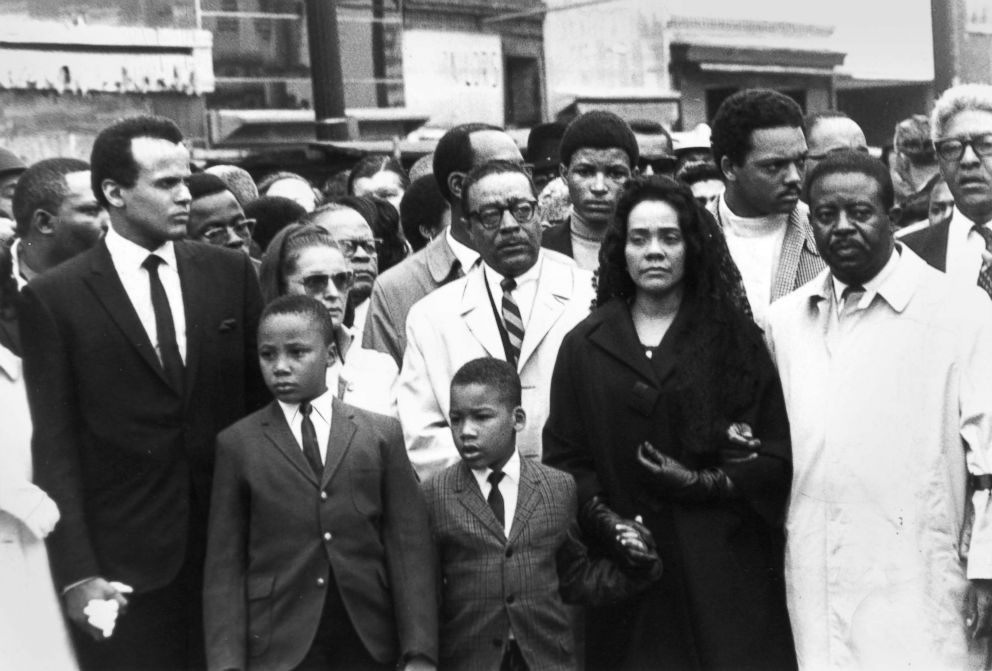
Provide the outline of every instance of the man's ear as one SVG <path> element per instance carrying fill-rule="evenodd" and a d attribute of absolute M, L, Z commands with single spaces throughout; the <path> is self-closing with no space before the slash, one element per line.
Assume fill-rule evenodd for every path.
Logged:
<path fill-rule="evenodd" d="M 30 223 L 30 228 L 36 230 L 39 234 L 47 236 L 55 235 L 55 221 L 57 217 L 43 209 L 38 208 L 33 214 Z"/>
<path fill-rule="evenodd" d="M 568 167 L 563 163 L 559 163 L 559 174 L 562 179 L 567 182 Z"/>
<path fill-rule="evenodd" d="M 447 183 L 449 190 L 455 198 L 460 199 L 462 195 L 462 187 L 466 175 L 464 172 L 456 171 L 448 175 Z"/>
<path fill-rule="evenodd" d="M 120 208 L 124 206 L 124 199 L 122 194 L 123 188 L 119 183 L 111 179 L 104 179 L 101 183 L 100 187 L 105 199 L 109 202 L 111 206 Z"/>
<path fill-rule="evenodd" d="M 522 431 L 526 425 L 526 414 L 524 410 L 521 406 L 516 406 L 513 411 L 514 425 L 514 430 L 518 432 Z"/>
<path fill-rule="evenodd" d="M 735 166 L 734 165 L 728 156 L 722 156 L 720 162 L 720 169 L 726 181 L 736 181 L 736 174 L 734 171 Z"/>

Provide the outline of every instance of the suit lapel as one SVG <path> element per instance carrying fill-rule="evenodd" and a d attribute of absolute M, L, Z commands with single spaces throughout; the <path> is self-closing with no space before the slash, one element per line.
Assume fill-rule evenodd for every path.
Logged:
<path fill-rule="evenodd" d="M 541 498 L 539 487 L 539 482 L 535 475 L 532 465 L 528 463 L 528 459 L 521 457 L 520 480 L 518 488 L 517 503 L 511 528 L 509 542 L 512 543 L 516 541 L 531 518 Z"/>
<path fill-rule="evenodd" d="M 491 532 L 501 541 L 505 541 L 505 533 L 488 504 L 483 497 L 476 481 L 470 470 L 463 462 L 459 462 L 456 467 L 455 476 L 455 490 L 459 502 Z"/>
<path fill-rule="evenodd" d="M 262 415 L 262 422 L 263 431 L 267 438 L 300 473 L 315 486 L 319 484 L 299 445 L 290 428 L 281 407 L 277 401 L 271 401 L 268 412 Z"/>
<path fill-rule="evenodd" d="M 120 329 L 146 362 L 166 385 L 171 388 L 148 335 L 141 323 L 136 311 L 123 287 L 105 243 L 101 241 L 94 249 L 90 273 L 84 279 L 98 300 L 105 308 L 110 318 Z"/>
<path fill-rule="evenodd" d="M 489 297 L 482 267 L 478 266 L 467 275 L 462 299 L 461 314 L 470 332 L 492 357 L 505 360 L 506 356 Z"/>
<path fill-rule="evenodd" d="M 183 299 L 186 325 L 186 356 L 184 386 L 188 397 L 195 380 L 200 358 L 200 350 L 205 336 L 204 329 L 211 326 L 216 328 L 218 325 L 203 324 L 204 317 L 209 313 L 206 301 L 211 292 L 206 279 L 208 275 L 207 270 L 198 263 L 199 258 L 195 246 L 176 242 L 174 246 Z"/>
<path fill-rule="evenodd" d="M 321 483 L 321 489 L 325 488 L 338 470 L 351 446 L 356 430 L 356 426 L 353 420 L 353 414 L 348 408 L 336 398 L 332 400 L 331 425 Z"/>
<path fill-rule="evenodd" d="M 543 259 L 532 311 L 524 332 L 518 370 L 522 370 L 530 357 L 536 350 L 554 324 L 564 312 L 572 295 L 572 275 L 571 270 L 547 259 Z"/>

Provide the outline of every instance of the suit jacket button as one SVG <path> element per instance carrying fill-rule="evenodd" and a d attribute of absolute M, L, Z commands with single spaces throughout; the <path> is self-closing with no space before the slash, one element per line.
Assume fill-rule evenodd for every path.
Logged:
<path fill-rule="evenodd" d="M 323 578 L 318 578 L 316 581 L 316 585 L 319 587 L 323 587 L 325 584 L 325 579 Z"/>
<path fill-rule="evenodd" d="M 332 534 L 329 532 L 325 532 L 323 536 L 324 540 L 329 542 L 332 538 Z"/>
<path fill-rule="evenodd" d="M 515 600 L 515 599 L 514 595 L 511 595 L 506 598 L 506 603 L 509 604 L 513 604 Z"/>
<path fill-rule="evenodd" d="M 326 501 L 328 497 L 327 492 L 325 491 L 321 491 L 320 496 L 320 498 L 322 501 Z"/>

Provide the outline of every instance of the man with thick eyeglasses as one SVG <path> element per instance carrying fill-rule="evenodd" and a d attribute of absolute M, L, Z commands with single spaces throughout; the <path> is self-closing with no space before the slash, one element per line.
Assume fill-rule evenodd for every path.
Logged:
<path fill-rule="evenodd" d="M 946 273 L 961 286 L 977 284 L 988 292 L 992 292 L 992 254 L 990 250 L 992 244 L 992 191 L 992 86 L 968 84 L 950 88 L 938 100 L 932 113 L 931 130 L 939 168 L 954 199 L 954 209 L 949 220 L 905 236 L 901 239 L 932 266 Z"/>
<path fill-rule="evenodd" d="M 816 247 L 809 221 L 808 208 L 800 199 L 808 151 L 801 108 L 791 98 L 770 89 L 747 89 L 728 97 L 720 106 L 713 120 L 711 140 L 714 158 L 725 178 L 726 188 L 719 200 L 710 208 L 723 230 L 733 259 L 740 271 L 755 321 L 763 327 L 769 305 L 815 277 L 825 267 Z"/>
<path fill-rule="evenodd" d="M 541 432 L 548 412 L 551 374 L 563 336 L 588 314 L 593 294 L 591 274 L 577 267 L 569 257 L 541 247 L 542 227 L 536 211 L 536 189 L 522 165 L 506 161 L 493 161 L 472 170 L 462 183 L 461 202 L 471 240 L 483 260 L 464 277 L 444 286 L 412 306 L 406 322 L 407 345 L 397 391 L 397 406 L 412 464 L 422 477 L 453 463 L 458 457 L 448 425 L 450 382 L 455 372 L 469 360 L 490 356 L 511 362 L 520 375 L 523 388 L 523 407 L 529 420 L 517 443 L 533 450 L 524 457 L 540 458 Z"/>
<path fill-rule="evenodd" d="M 187 234 L 190 239 L 243 252 L 249 254 L 255 221 L 247 218 L 237 198 L 224 181 L 215 175 L 207 173 L 197 173 L 190 177 L 188 183 L 192 199 L 187 227 Z"/>

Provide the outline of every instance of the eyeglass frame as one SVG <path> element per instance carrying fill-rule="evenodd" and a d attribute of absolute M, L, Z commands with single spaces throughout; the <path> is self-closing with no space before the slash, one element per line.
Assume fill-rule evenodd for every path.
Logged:
<path fill-rule="evenodd" d="M 383 244 L 383 238 L 354 238 L 334 239 L 345 258 L 350 259 L 354 256 L 359 246 L 369 255 L 373 256 L 377 255 L 377 247 Z"/>
<path fill-rule="evenodd" d="M 519 224 L 531 223 L 537 216 L 538 210 L 538 200 L 531 198 L 516 198 L 507 203 L 487 205 L 477 210 L 470 211 L 466 214 L 470 222 L 477 224 L 487 231 L 498 230 L 502 224 L 504 214 L 509 211 L 514 220 Z M 513 210 L 522 205 L 526 205 L 532 208 L 530 215 L 522 220 Z M 482 210 L 495 211 L 497 216 L 489 223 L 482 220 Z"/>
<path fill-rule="evenodd" d="M 218 237 L 216 242 L 210 239 L 221 235 L 226 235 L 227 231 L 232 230 L 241 240 L 249 240 L 258 221 L 253 218 L 244 218 L 234 222 L 230 222 L 222 224 L 214 224 L 200 232 L 197 237 L 211 244 L 222 244 L 225 240 Z M 240 231 L 245 230 L 244 234 Z"/>
<path fill-rule="evenodd" d="M 350 290 L 354 285 L 354 272 L 350 269 L 331 274 L 325 273 L 317 273 L 292 281 L 302 286 L 307 295 L 314 296 L 323 294 L 327 289 L 329 283 L 333 283 L 339 293 L 343 293 Z M 307 285 L 307 283 L 323 277 L 322 288 L 311 290 Z"/>
<path fill-rule="evenodd" d="M 949 137 L 933 141 L 934 150 L 938 158 L 950 162 L 960 162 L 963 157 L 966 148 L 970 147 L 977 157 L 982 158 L 992 157 L 992 132 L 988 133 L 981 133 L 964 136 Z M 950 142 L 958 142 L 962 144 L 956 156 L 945 156 L 941 147 L 947 147 Z M 986 137 L 989 149 L 987 153 L 980 153 L 975 144 L 975 140 Z"/>

